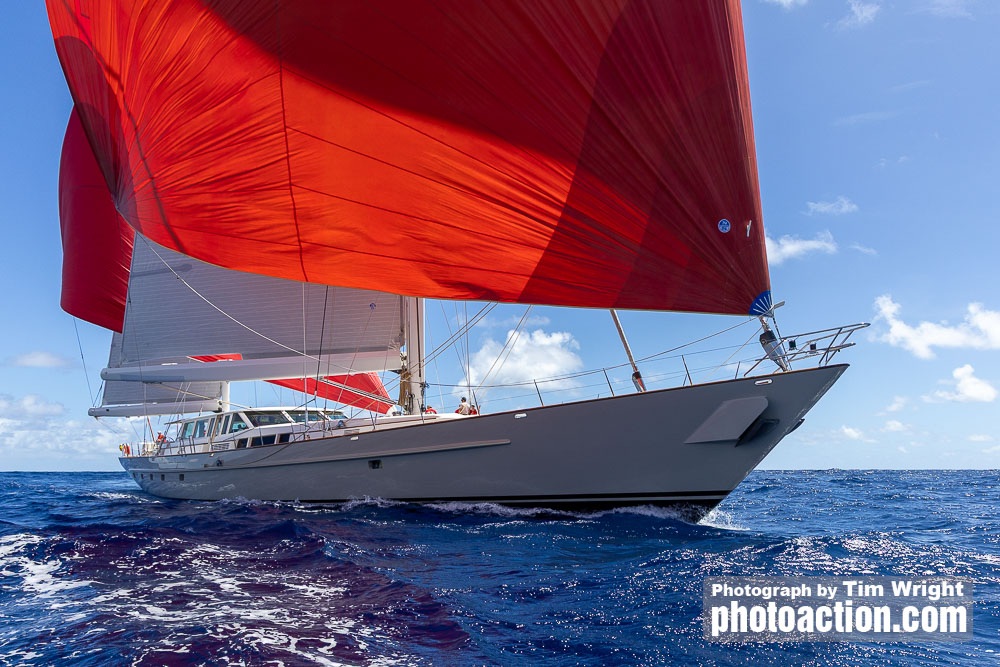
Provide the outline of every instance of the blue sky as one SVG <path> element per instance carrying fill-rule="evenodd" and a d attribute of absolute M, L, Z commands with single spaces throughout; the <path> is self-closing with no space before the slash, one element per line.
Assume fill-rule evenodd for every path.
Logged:
<path fill-rule="evenodd" d="M 773 468 L 1000 468 L 1000 298 L 995 287 L 1000 239 L 1000 150 L 997 34 L 1000 30 L 1000 4 L 990 0 L 743 0 L 762 192 L 774 294 L 788 304 L 777 312 L 783 334 L 870 320 L 872 324 L 840 358 L 853 366 L 808 418 L 763 464 Z M 61 142 L 71 103 L 54 51 L 42 3 L 15 3 L 5 9 L 6 35 L 0 46 L 0 143 L 0 196 L 4 234 L 2 275 L 3 325 L 0 329 L 0 470 L 114 470 L 118 443 L 133 436 L 130 427 L 86 418 L 107 354 L 109 333 L 65 315 L 59 308 L 61 254 L 57 210 L 57 177 Z M 625 360 L 608 313 L 533 308 L 510 362 L 489 381 L 522 379 L 529 370 L 545 376 L 620 364 Z M 637 356 L 644 357 L 739 323 L 741 319 L 676 316 L 630 312 L 621 314 Z M 468 340 L 475 377 L 483 378 L 524 307 L 499 307 Z M 430 381 L 448 386 L 462 381 L 457 355 L 449 352 L 430 368 Z M 427 312 L 441 342 L 464 307 L 431 303 Z M 677 358 L 642 366 L 645 376 L 670 381 L 682 370 Z M 431 388 L 429 402 L 450 407 L 452 388 Z M 609 372 L 613 383 L 626 386 L 629 374 L 622 368 Z M 482 401 L 500 410 L 511 405 L 496 397 Z M 733 333 L 742 341 L 753 332 L 750 324 Z M 257 399 L 292 401 L 277 395 Z"/>

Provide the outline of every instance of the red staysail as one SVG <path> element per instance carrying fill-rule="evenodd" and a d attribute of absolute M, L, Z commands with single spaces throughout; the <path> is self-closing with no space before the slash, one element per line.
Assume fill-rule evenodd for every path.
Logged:
<path fill-rule="evenodd" d="M 394 401 L 389 397 L 381 380 L 377 373 L 363 373 L 360 374 L 329 376 L 318 380 L 312 378 L 300 379 L 270 380 L 270 383 L 290 389 L 330 400 L 339 403 L 382 414 L 386 414 L 394 405 Z M 344 386 L 360 390 L 362 393 L 352 391 Z"/>
<path fill-rule="evenodd" d="M 50 22 L 71 92 L 118 212 L 135 230 L 168 247 L 220 266 L 296 280 L 439 298 L 743 314 L 761 307 L 756 300 L 769 289 L 739 0 L 205 0 L 47 0 Z"/>

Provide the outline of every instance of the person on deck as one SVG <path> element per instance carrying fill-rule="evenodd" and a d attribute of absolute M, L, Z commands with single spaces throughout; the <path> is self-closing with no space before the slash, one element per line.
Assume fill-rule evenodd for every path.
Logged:
<path fill-rule="evenodd" d="M 470 406 L 466 398 L 467 397 L 462 397 L 460 403 L 456 412 L 463 415 L 470 415 Z"/>

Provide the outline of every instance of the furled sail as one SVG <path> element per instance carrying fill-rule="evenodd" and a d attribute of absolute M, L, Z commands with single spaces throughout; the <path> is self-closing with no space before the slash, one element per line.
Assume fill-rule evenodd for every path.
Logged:
<path fill-rule="evenodd" d="M 126 368 L 178 357 L 238 353 L 241 358 L 212 364 L 191 363 L 201 377 L 216 369 L 216 379 L 235 379 L 242 366 L 275 367 L 285 365 L 293 371 L 273 371 L 267 378 L 307 377 L 359 370 L 399 369 L 400 365 L 401 329 L 401 297 L 385 293 L 304 283 L 223 269 L 175 252 L 137 237 L 130 275 L 129 300 L 125 318 L 120 366 Z M 224 238 L 215 242 L 225 246 Z"/>
<path fill-rule="evenodd" d="M 180 382 L 207 380 L 250 380 L 324 376 L 352 371 L 376 371 L 401 368 L 401 297 L 385 293 L 296 282 L 221 268 L 166 249 L 137 235 L 130 274 L 128 303 L 118 359 L 101 374 L 109 380 Z M 192 359 L 200 355 L 226 355 L 226 360 L 207 364 Z"/>
<path fill-rule="evenodd" d="M 114 337 L 109 365 L 101 375 L 107 381 L 101 407 L 90 411 L 94 415 L 153 414 L 218 408 L 222 382 L 237 380 L 271 380 L 297 390 L 320 389 L 332 394 L 331 375 L 401 368 L 401 297 L 384 293 L 309 284 L 223 269 L 164 248 L 137 235 L 129 277 L 129 294 L 122 333 Z M 365 402 L 374 410 L 382 406 L 377 393 Z M 312 387 L 300 378 L 321 378 Z M 359 379 L 357 389 L 373 384 Z M 212 357 L 216 363 L 202 363 Z"/>
<path fill-rule="evenodd" d="M 212 411 L 223 408 L 221 401 L 225 391 L 223 381 L 152 383 L 111 380 L 104 383 L 101 406 L 92 408 L 88 412 L 90 416 L 123 416 L 156 415 Z M 108 366 L 112 368 L 119 367 L 122 363 L 123 336 L 116 332 L 112 337 Z M 179 363 L 185 359 L 178 358 Z"/>
<path fill-rule="evenodd" d="M 286 279 L 429 297 L 603 307 L 742 313 L 766 311 L 769 290 L 739 0 L 337 0 L 89 0 L 85 3 L 46 0 L 55 42 L 80 118 L 118 213 L 133 228 L 161 245 L 219 266 Z"/>

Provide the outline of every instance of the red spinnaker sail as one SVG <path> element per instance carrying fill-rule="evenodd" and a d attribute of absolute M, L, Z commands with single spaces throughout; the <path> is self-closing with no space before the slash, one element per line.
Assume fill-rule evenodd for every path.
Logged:
<path fill-rule="evenodd" d="M 62 150 L 59 178 L 59 206 L 63 251 L 63 260 L 61 305 L 65 311 L 79 318 L 118 332 L 122 331 L 134 235 L 132 228 L 122 220 L 116 211 L 107 185 L 89 144 L 78 115 L 74 111 L 68 124 Z"/>
<path fill-rule="evenodd" d="M 769 289 L 739 0 L 232 0 L 46 0 L 55 42 L 79 114 L 118 213 L 136 230 L 170 248 L 223 267 L 292 279 L 429 297 L 583 306 L 740 313 L 761 309 L 759 297 Z"/>

